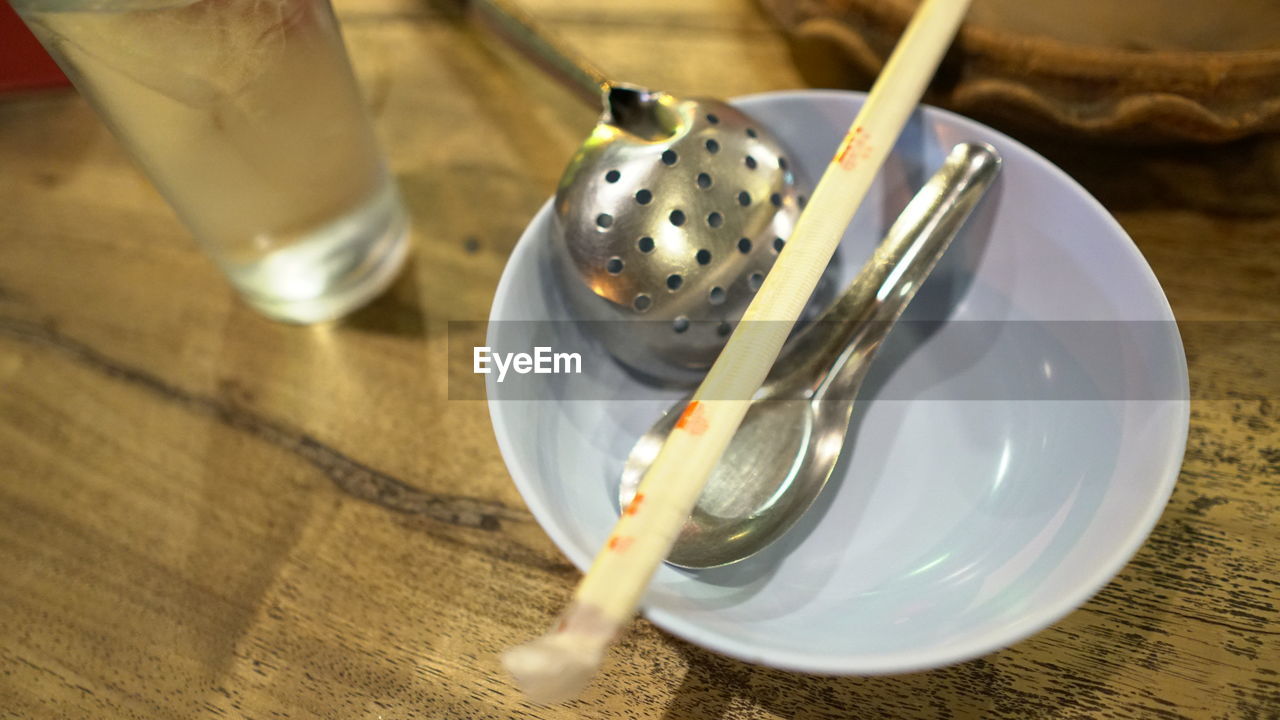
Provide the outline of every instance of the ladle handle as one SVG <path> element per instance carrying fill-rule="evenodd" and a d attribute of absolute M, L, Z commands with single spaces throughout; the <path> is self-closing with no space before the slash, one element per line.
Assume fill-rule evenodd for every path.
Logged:
<path fill-rule="evenodd" d="M 851 401 L 881 343 L 998 174 L 1002 160 L 996 151 L 988 145 L 965 143 L 954 146 L 941 167 L 914 196 L 844 294 L 815 323 L 787 354 L 805 367 L 780 367 L 774 369 L 797 378 L 808 378 L 808 387 L 801 390 L 812 399 Z"/>
<path fill-rule="evenodd" d="M 586 102 L 597 108 L 604 107 L 611 83 L 599 69 L 536 23 L 530 15 L 517 5 L 507 0 L 470 0 L 473 7 L 496 31 L 505 40 Z"/>

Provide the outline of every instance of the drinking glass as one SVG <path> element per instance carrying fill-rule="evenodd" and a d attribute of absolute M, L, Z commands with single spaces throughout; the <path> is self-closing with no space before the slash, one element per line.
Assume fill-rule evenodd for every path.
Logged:
<path fill-rule="evenodd" d="M 378 147 L 328 0 L 10 0 L 19 14 L 137 162 L 248 303 L 271 318 L 306 324 L 338 317 L 373 298 L 392 282 L 406 256 L 408 224 L 397 190 Z"/>

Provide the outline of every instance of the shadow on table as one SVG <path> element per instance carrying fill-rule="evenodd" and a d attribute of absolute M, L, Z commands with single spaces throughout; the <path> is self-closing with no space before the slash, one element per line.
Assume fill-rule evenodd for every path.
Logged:
<path fill-rule="evenodd" d="M 426 324 L 421 305 L 416 255 L 411 254 L 396 280 L 384 293 L 369 304 L 339 321 L 341 327 L 362 332 L 418 338 L 425 337 Z"/>

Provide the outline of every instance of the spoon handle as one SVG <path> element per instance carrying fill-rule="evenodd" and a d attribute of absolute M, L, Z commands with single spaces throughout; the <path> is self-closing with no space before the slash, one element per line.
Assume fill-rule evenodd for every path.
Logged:
<path fill-rule="evenodd" d="M 775 368 L 775 377 L 800 378 L 807 386 L 800 391 L 814 401 L 826 399 L 851 401 L 882 342 L 998 174 L 1002 160 L 996 151 L 988 145 L 965 143 L 954 146 L 941 167 L 914 196 L 844 294 L 799 339 L 786 355 L 794 361 Z"/>
<path fill-rule="evenodd" d="M 510 0 L 470 0 L 476 11 L 495 28 L 498 34 L 590 105 L 600 107 L 604 102 L 611 84 L 604 74 L 591 63 L 538 25 L 528 13 Z"/>

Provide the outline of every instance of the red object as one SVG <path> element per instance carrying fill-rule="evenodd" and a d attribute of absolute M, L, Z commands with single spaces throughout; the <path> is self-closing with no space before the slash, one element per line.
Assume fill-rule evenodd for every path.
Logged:
<path fill-rule="evenodd" d="M 68 80 L 7 2 L 0 0 L 0 92 L 14 90 L 67 85 Z"/>

